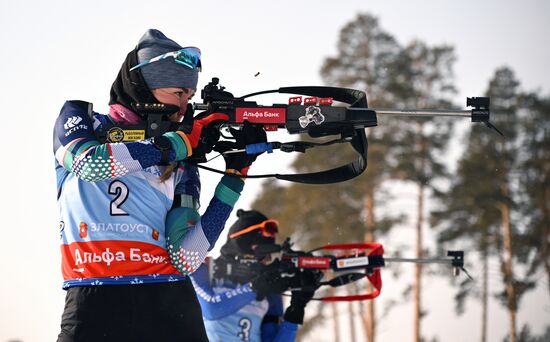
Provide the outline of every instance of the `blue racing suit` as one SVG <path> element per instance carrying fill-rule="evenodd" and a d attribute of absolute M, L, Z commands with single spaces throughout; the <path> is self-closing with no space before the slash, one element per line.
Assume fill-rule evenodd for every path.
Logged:
<path fill-rule="evenodd" d="M 114 123 L 110 116 L 88 111 L 86 102 L 68 101 L 64 105 L 55 124 L 54 137 L 55 166 L 57 177 L 57 197 L 61 216 L 60 225 L 63 283 L 65 289 L 73 286 L 156 283 L 180 281 L 197 269 L 217 240 L 243 188 L 244 182 L 237 177 L 223 176 L 216 189 L 214 196 L 201 217 L 197 211 L 200 189 L 199 175 L 196 166 L 185 163 L 185 158 L 191 150 L 178 133 L 170 132 L 164 134 L 170 141 L 172 147 L 169 153 L 169 162 L 178 160 L 177 167 L 165 181 L 158 180 L 167 167 L 159 165 L 163 154 L 149 139 L 116 143 L 100 143 L 94 133 L 104 125 Z"/>
<path fill-rule="evenodd" d="M 285 342 L 294 341 L 297 330 L 297 324 L 281 320 L 283 313 L 282 295 L 270 295 L 261 301 L 256 301 L 256 294 L 249 284 L 236 284 L 224 279 L 214 279 L 211 283 L 207 263 L 203 263 L 191 277 L 203 314 L 205 327 L 210 342 Z"/>

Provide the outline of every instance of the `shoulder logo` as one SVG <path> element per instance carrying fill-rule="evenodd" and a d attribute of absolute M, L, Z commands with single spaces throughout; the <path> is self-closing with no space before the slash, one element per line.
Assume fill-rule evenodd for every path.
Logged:
<path fill-rule="evenodd" d="M 71 117 L 69 117 L 64 125 L 64 128 L 67 129 L 67 130 L 72 128 L 79 124 L 82 120 L 82 118 L 81 117 L 73 116 Z"/>

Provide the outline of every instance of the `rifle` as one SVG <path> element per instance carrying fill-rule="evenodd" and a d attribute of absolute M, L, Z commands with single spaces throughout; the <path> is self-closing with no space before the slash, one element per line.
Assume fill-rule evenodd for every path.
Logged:
<path fill-rule="evenodd" d="M 452 267 L 454 276 L 459 276 L 461 269 L 471 279 L 472 279 L 464 267 L 464 251 L 447 251 L 447 258 L 426 258 L 422 259 L 408 258 L 388 258 L 383 256 L 384 252 L 383 246 L 378 243 L 357 243 L 326 245 L 307 252 L 292 250 L 292 244 L 288 237 L 282 245 L 257 245 L 254 257 L 240 257 L 233 259 L 220 258 L 209 264 L 211 268 L 210 274 L 217 278 L 237 278 L 246 281 L 263 272 L 268 272 L 261 276 L 279 277 L 285 280 L 286 291 L 315 291 L 323 286 L 339 287 L 367 278 L 374 288 L 373 292 L 357 295 L 333 296 L 314 298 L 314 300 L 328 301 L 353 301 L 374 299 L 380 295 L 382 288 L 381 268 L 385 267 L 387 262 L 393 263 L 408 262 L 428 264 L 433 263 L 446 264 Z M 268 257 L 272 259 L 273 264 L 265 265 L 258 261 Z M 323 280 L 329 271 L 339 274 L 329 280 Z M 324 255 L 314 255 L 321 251 L 325 251 Z"/>
<path fill-rule="evenodd" d="M 308 149 L 340 143 L 350 143 L 358 156 L 356 160 L 344 165 L 328 170 L 302 174 L 283 174 L 249 175 L 246 178 L 259 178 L 272 177 L 283 180 L 313 184 L 324 184 L 345 181 L 356 177 L 365 171 L 367 167 L 368 143 L 364 128 L 378 126 L 377 115 L 404 116 L 420 117 L 427 116 L 471 117 L 472 122 L 481 122 L 500 133 L 490 122 L 490 99 L 486 97 L 475 97 L 467 98 L 466 105 L 473 108 L 469 110 L 409 109 L 380 109 L 368 108 L 367 97 L 363 91 L 354 89 L 322 86 L 309 86 L 283 87 L 278 89 L 261 91 L 238 97 L 227 91 L 225 87 L 219 85 L 219 79 L 215 77 L 201 90 L 202 103 L 189 104 L 186 115 L 193 115 L 195 110 L 203 111 L 199 116 L 217 112 L 227 114 L 230 119 L 218 128 L 241 126 L 246 121 L 253 124 L 263 126 L 267 132 L 285 128 L 289 134 L 306 134 L 313 138 L 338 135 L 338 138 L 319 143 L 310 141 L 274 142 L 247 145 L 244 149 L 224 152 L 229 153 L 245 152 L 249 154 L 271 153 L 276 149 L 286 152 L 304 152 Z M 116 137 L 118 141 L 129 141 L 124 137 L 139 137 L 143 139 L 176 129 L 175 125 L 168 120 L 168 116 L 178 110 L 175 106 L 158 104 L 133 104 L 134 110 L 146 115 L 147 121 L 139 125 L 128 127 L 121 127 L 114 125 L 102 127 L 99 136 L 100 141 L 115 142 L 108 137 Z M 290 97 L 288 104 L 274 104 L 269 107 L 247 99 L 251 97 L 270 93 L 293 94 L 301 96 Z M 225 172 L 201 165 L 207 161 L 205 156 L 195 156 L 189 161 L 206 170 L 221 173 Z M 335 101 L 347 104 L 347 107 L 333 106 Z"/>

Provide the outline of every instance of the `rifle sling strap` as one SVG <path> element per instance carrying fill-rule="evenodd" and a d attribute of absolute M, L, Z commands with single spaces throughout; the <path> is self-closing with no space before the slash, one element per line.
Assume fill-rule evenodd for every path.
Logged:
<path fill-rule="evenodd" d="M 352 141 L 352 145 L 359 155 L 359 157 L 354 161 L 342 166 L 328 170 L 310 173 L 294 174 L 275 174 L 274 177 L 278 179 L 299 183 L 314 184 L 328 184 L 342 182 L 356 177 L 366 170 L 367 166 L 368 143 L 364 129 L 356 129 L 357 134 Z"/>

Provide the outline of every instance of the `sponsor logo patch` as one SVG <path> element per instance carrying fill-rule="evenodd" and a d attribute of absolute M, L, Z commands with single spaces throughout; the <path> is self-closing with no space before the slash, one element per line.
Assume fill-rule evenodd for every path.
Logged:
<path fill-rule="evenodd" d="M 107 141 L 113 143 L 125 141 L 136 141 L 145 139 L 145 130 L 124 130 L 118 127 L 112 127 L 107 133 Z"/>
<path fill-rule="evenodd" d="M 236 108 L 236 122 L 241 122 L 248 121 L 251 123 L 265 123 L 270 124 L 281 123 L 281 124 L 286 122 L 286 112 L 285 108 Z"/>
<path fill-rule="evenodd" d="M 88 225 L 84 222 L 80 222 L 79 229 L 79 234 L 81 238 L 86 238 L 88 235 Z"/>
<path fill-rule="evenodd" d="M 338 259 L 337 262 L 337 269 L 344 268 L 357 267 L 369 265 L 369 261 L 367 256 L 363 257 L 350 258 L 342 259 Z"/>
<path fill-rule="evenodd" d="M 298 267 L 303 268 L 329 268 L 330 266 L 330 258 L 318 257 L 300 257 L 298 260 Z"/>
<path fill-rule="evenodd" d="M 82 118 L 77 116 L 71 116 L 73 117 L 69 117 L 64 125 L 64 128 L 67 130 L 72 128 L 78 125 L 82 120 Z"/>

